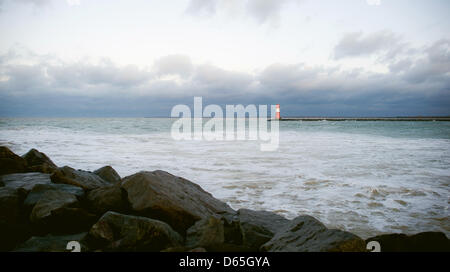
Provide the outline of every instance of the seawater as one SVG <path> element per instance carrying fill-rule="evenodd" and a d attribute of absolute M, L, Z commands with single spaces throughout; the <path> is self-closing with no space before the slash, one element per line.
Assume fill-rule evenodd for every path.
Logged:
<path fill-rule="evenodd" d="M 0 118 L 0 144 L 7 146 L 20 155 L 34 147 L 45 153 L 59 166 L 68 165 L 77 169 L 94 170 L 105 165 L 113 166 L 122 177 L 144 170 L 150 171 L 160 169 L 186 178 L 200 185 L 207 191 L 236 209 L 243 208 L 273 211 L 289 218 L 304 214 L 312 215 L 330 227 L 351 231 L 365 238 L 382 233 L 400 232 L 412 234 L 423 231 L 441 231 L 450 234 L 449 206 L 450 202 L 450 122 L 416 122 L 352 121 L 280 122 L 280 141 L 278 150 L 273 152 L 260 152 L 260 141 L 176 141 L 171 138 L 170 131 L 174 119 L 164 118 Z"/>

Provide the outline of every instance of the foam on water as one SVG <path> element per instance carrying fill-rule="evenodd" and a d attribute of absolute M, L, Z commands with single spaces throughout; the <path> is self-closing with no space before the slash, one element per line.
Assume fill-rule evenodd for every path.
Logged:
<path fill-rule="evenodd" d="M 448 235 L 450 231 L 449 206 L 450 166 L 450 125 L 443 122 L 288 122 L 280 124 L 280 148 L 274 152 L 260 152 L 260 143 L 255 141 L 174 141 L 170 136 L 171 119 L 125 119 L 0 119 L 0 144 L 9 146 L 16 153 L 23 154 L 31 148 L 36 148 L 50 156 L 57 165 L 69 165 L 76 168 L 91 170 L 107 165 L 113 166 L 122 177 L 139 171 L 161 169 L 192 180 L 221 200 L 228 202 L 234 209 L 243 208 L 270 210 L 291 218 L 304 213 L 314 216 L 329 226 L 348 230 L 365 237 L 380 233 L 393 232 L 415 233 L 422 231 L 443 231 Z"/>

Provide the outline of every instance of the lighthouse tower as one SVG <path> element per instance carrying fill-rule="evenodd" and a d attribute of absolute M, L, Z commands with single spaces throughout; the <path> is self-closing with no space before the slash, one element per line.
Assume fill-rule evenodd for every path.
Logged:
<path fill-rule="evenodd" d="M 280 112 L 280 104 L 277 104 L 276 107 L 276 120 L 280 120 L 281 119 Z"/>

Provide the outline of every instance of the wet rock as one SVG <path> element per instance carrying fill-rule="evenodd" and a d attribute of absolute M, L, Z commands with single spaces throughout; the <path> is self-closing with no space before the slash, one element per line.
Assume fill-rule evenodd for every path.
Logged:
<path fill-rule="evenodd" d="M 56 184 L 53 183 L 49 184 L 39 184 L 35 185 L 29 193 L 24 201 L 24 208 L 27 210 L 31 211 L 34 206 L 42 197 L 47 191 L 53 190 L 66 192 L 75 196 L 78 198 L 80 198 L 84 196 L 84 191 L 82 188 L 70 185 L 64 184 Z"/>
<path fill-rule="evenodd" d="M 55 172 L 58 168 L 47 155 L 35 149 L 31 149 L 31 150 L 26 153 L 26 154 L 22 156 L 25 160 L 27 163 L 29 170 L 29 171 L 34 172 L 51 173 Z"/>
<path fill-rule="evenodd" d="M 0 146 L 0 175 L 10 174 L 15 173 L 22 173 L 27 171 L 27 164 L 25 160 L 21 157 L 12 152 L 10 149 L 4 146 Z"/>
<path fill-rule="evenodd" d="M 167 248 L 180 246 L 183 241 L 182 237 L 177 233 L 167 224 L 163 222 L 144 217 L 126 215 L 113 212 L 107 212 L 100 218 L 98 222 L 93 225 L 90 231 L 88 240 L 93 247 L 107 250 L 120 251 L 159 251 Z"/>
<path fill-rule="evenodd" d="M 21 206 L 23 199 L 26 196 L 22 190 L 18 190 L 11 188 L 5 187 L 1 187 L 0 190 L 0 251 L 8 251 L 14 248 L 16 244 L 23 241 L 29 237 L 30 233 L 29 227 L 21 221 Z"/>
<path fill-rule="evenodd" d="M 97 214 L 103 214 L 108 211 L 123 212 L 127 211 L 129 209 L 129 205 L 127 199 L 127 194 L 125 190 L 119 184 L 112 186 L 98 188 L 91 191 L 87 194 L 87 199 L 89 210 L 90 210 Z"/>
<path fill-rule="evenodd" d="M 76 170 L 68 166 L 60 167 L 57 172 L 53 173 L 51 177 L 52 182 L 56 183 L 60 183 L 67 184 L 80 187 L 86 190 L 90 190 L 102 187 L 111 185 L 111 184 L 92 172 L 81 170 Z"/>
<path fill-rule="evenodd" d="M 112 184 L 115 184 L 120 182 L 121 180 L 121 178 L 117 172 L 110 166 L 105 166 L 103 167 L 98 169 L 93 172 L 95 174 L 102 178 L 104 180 Z"/>
<path fill-rule="evenodd" d="M 268 242 L 261 246 L 261 251 L 282 252 L 362 252 L 366 251 L 364 240 L 355 235 L 348 232 L 326 228 L 321 222 L 310 216 L 300 216 L 292 220 L 292 221 L 276 233 L 274 237 Z"/>
<path fill-rule="evenodd" d="M 196 222 L 193 226 L 188 229 L 186 235 L 186 246 L 191 248 L 202 247 L 208 248 L 208 247 L 222 244 L 225 242 L 224 233 L 224 226 L 222 221 L 219 217 L 215 216 L 210 216 Z"/>
<path fill-rule="evenodd" d="M 444 233 L 438 232 L 424 232 L 409 236 L 404 234 L 390 234 L 382 235 L 370 238 L 366 240 L 367 243 L 371 241 L 376 241 L 380 243 L 382 253 L 383 252 L 450 252 L 450 241 Z"/>
<path fill-rule="evenodd" d="M 127 192 L 128 196 L 128 200 L 132 207 L 133 211 L 141 215 L 157 219 L 166 222 L 177 231 L 184 235 L 185 231 L 197 221 L 211 215 L 228 212 L 232 213 L 233 211 L 228 205 L 216 199 L 210 194 L 202 189 L 199 185 L 193 183 L 183 178 L 175 176 L 160 170 L 152 172 L 140 172 L 131 176 L 124 178 L 122 182 L 122 186 Z"/>
<path fill-rule="evenodd" d="M 243 245 L 248 248 L 257 251 L 260 247 L 262 245 L 270 240 L 275 234 L 278 231 L 289 223 L 289 220 L 283 217 L 272 212 L 264 211 L 256 211 L 245 209 L 241 209 L 237 211 L 237 216 L 239 223 L 242 235 Z"/>
<path fill-rule="evenodd" d="M 41 237 L 42 236 L 36 236 L 32 237 L 14 249 L 15 252 L 69 252 L 72 250 L 67 250 L 67 244 L 72 241 L 76 241 L 80 243 L 80 248 L 81 252 L 87 251 L 86 246 L 82 242 L 87 233 L 81 233 L 75 234 L 70 235 L 60 236 L 49 235 Z"/>
<path fill-rule="evenodd" d="M 14 223 L 18 222 L 20 218 L 20 210 L 22 198 L 23 198 L 16 189 L 7 187 L 0 187 L 0 220 L 7 222 Z"/>
<path fill-rule="evenodd" d="M 98 217 L 79 207 L 79 203 L 76 196 L 67 192 L 56 190 L 48 190 L 43 193 L 32 209 L 30 216 L 30 222 L 31 222 L 35 233 L 42 234 L 50 233 L 59 234 L 77 233 L 78 232 L 88 231 L 95 222 Z"/>
<path fill-rule="evenodd" d="M 21 189 L 28 193 L 28 192 L 32 190 L 35 185 L 42 184 L 48 185 L 52 184 L 49 174 L 38 173 L 33 171 L 32 173 L 28 173 L 12 174 L 0 176 L 0 180 L 4 183 L 6 187 L 12 188 L 16 190 Z"/>

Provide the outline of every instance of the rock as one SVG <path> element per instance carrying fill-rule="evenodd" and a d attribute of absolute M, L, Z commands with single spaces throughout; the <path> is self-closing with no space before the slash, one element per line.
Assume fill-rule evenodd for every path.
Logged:
<path fill-rule="evenodd" d="M 321 222 L 310 216 L 299 216 L 277 232 L 271 240 L 261 246 L 261 251 L 282 252 L 354 252 L 366 252 L 364 240 L 353 234 L 348 232 L 326 228 Z"/>
<path fill-rule="evenodd" d="M 112 184 L 115 184 L 121 182 L 121 178 L 117 172 L 110 166 L 105 166 L 103 167 L 98 169 L 93 172 L 95 174 L 102 178 L 104 180 Z"/>
<path fill-rule="evenodd" d="M 39 184 L 44 184 L 48 185 L 52 184 L 49 174 L 38 173 L 33 171 L 32 173 L 28 173 L 12 174 L 0 176 L 0 180 L 4 183 L 6 187 L 12 188 L 16 190 L 21 189 L 27 192 L 31 191 L 33 187 Z"/>
<path fill-rule="evenodd" d="M 0 175 L 10 174 L 15 173 L 22 173 L 27 171 L 27 164 L 25 160 L 21 157 L 12 152 L 10 149 L 4 146 L 0 146 Z"/>
<path fill-rule="evenodd" d="M 1 187 L 0 190 L 0 251 L 8 251 L 14 248 L 16 244 L 21 242 L 25 240 L 30 236 L 30 232 L 29 227 L 25 224 L 21 222 L 21 204 L 25 195 L 23 191 L 7 187 Z"/>
<path fill-rule="evenodd" d="M 25 160 L 27 163 L 30 172 L 35 172 L 52 173 L 56 171 L 58 168 L 45 154 L 35 149 L 31 149 L 31 150 L 26 153 L 26 154 L 22 156 Z"/>
<path fill-rule="evenodd" d="M 68 207 L 77 203 L 78 201 L 75 195 L 69 193 L 56 190 L 49 190 L 44 193 L 39 200 L 35 205 L 31 213 L 30 217 L 30 221 L 34 223 L 43 221 L 47 219 L 52 216 L 52 212 L 59 209 L 63 208 Z"/>
<path fill-rule="evenodd" d="M 87 199 L 88 205 L 90 210 L 97 214 L 101 215 L 108 211 L 123 212 L 127 211 L 129 209 L 129 205 L 127 199 L 127 194 L 125 190 L 120 187 L 120 184 L 112 186 L 98 188 L 91 191 L 87 194 Z"/>
<path fill-rule="evenodd" d="M 180 246 L 183 241 L 182 237 L 177 233 L 167 224 L 163 222 L 144 217 L 125 215 L 114 212 L 106 212 L 91 229 L 89 233 L 90 238 L 88 239 L 95 249 L 99 247 L 103 249 L 117 251 L 159 251 L 167 248 Z"/>
<path fill-rule="evenodd" d="M 98 218 L 94 215 L 79 207 L 79 203 L 75 195 L 63 191 L 55 190 L 49 190 L 44 192 L 33 208 L 30 215 L 30 222 L 32 223 L 35 233 L 42 234 L 48 233 L 61 234 L 77 233 L 79 232 L 88 231 Z"/>
<path fill-rule="evenodd" d="M 17 190 L 13 188 L 5 187 L 0 187 L 0 221 L 3 221 L 11 223 L 17 223 L 20 218 L 20 213 L 21 203 L 23 198 Z"/>
<path fill-rule="evenodd" d="M 225 240 L 224 235 L 224 226 L 222 221 L 219 217 L 215 216 L 210 216 L 196 222 L 193 226 L 188 229 L 186 235 L 186 246 L 192 248 L 202 247 L 206 248 L 217 245 L 223 244 Z"/>
<path fill-rule="evenodd" d="M 152 172 L 140 172 L 131 176 L 124 178 L 122 182 L 122 187 L 128 192 L 128 200 L 131 205 L 133 210 L 140 215 L 146 216 L 166 222 L 177 231 L 182 234 L 197 221 L 208 216 L 227 212 L 231 213 L 234 212 L 228 205 L 216 199 L 210 194 L 202 189 L 199 185 L 193 183 L 183 178 L 175 176 L 160 170 Z"/>
<path fill-rule="evenodd" d="M 424 232 L 409 236 L 404 234 L 390 234 L 382 235 L 370 238 L 366 240 L 367 243 L 371 241 L 378 241 L 380 244 L 382 252 L 450 252 L 450 241 L 444 233 L 440 232 Z"/>
<path fill-rule="evenodd" d="M 90 190 L 102 187 L 112 185 L 95 174 L 91 172 L 80 170 L 76 170 L 67 166 L 65 166 L 58 169 L 60 170 L 52 174 L 51 178 L 52 182 L 56 183 L 60 183 L 72 185 L 80 187 L 86 190 Z"/>
<path fill-rule="evenodd" d="M 15 252 L 69 252 L 72 250 L 67 250 L 67 244 L 72 241 L 76 241 L 80 243 L 81 249 L 80 247 L 81 252 L 86 251 L 86 246 L 81 242 L 88 233 L 81 233 L 77 234 L 62 236 L 58 236 L 48 235 L 43 237 L 35 236 L 31 238 L 14 249 Z"/>
<path fill-rule="evenodd" d="M 275 234 L 278 231 L 289 223 L 290 221 L 283 217 L 279 215 L 272 212 L 264 211 L 256 211 L 245 209 L 241 209 L 237 211 L 237 216 L 242 234 L 243 246 L 255 251 L 259 250 L 260 246 L 269 241 Z"/>
<path fill-rule="evenodd" d="M 205 248 L 202 248 L 198 247 L 200 248 L 195 248 L 188 251 L 189 252 L 207 252 Z"/>
<path fill-rule="evenodd" d="M 29 193 L 24 201 L 24 208 L 29 211 L 31 212 L 31 211 L 34 206 L 42 197 L 47 191 L 54 190 L 66 192 L 75 196 L 78 198 L 80 198 L 84 196 L 84 191 L 82 188 L 70 185 L 64 184 L 56 184 L 50 183 L 52 184 L 39 184 L 35 185 Z"/>

